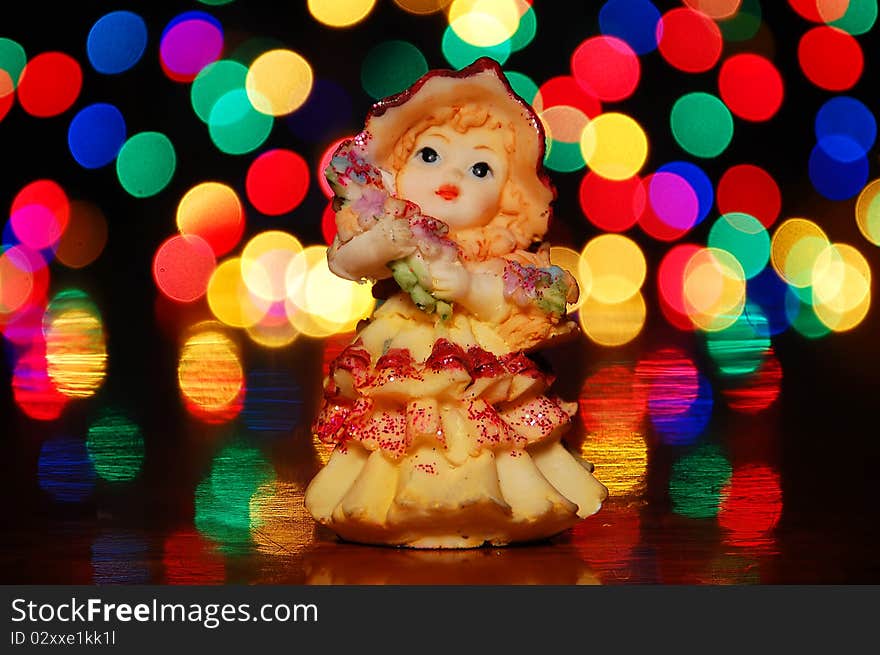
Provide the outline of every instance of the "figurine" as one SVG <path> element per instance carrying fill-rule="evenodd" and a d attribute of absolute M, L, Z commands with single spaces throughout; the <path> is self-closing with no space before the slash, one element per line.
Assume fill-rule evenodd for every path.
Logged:
<path fill-rule="evenodd" d="M 553 379 L 525 354 L 576 332 L 576 323 L 566 319 L 566 304 L 577 300 L 577 283 L 569 273 L 549 263 L 549 245 L 540 243 L 548 227 L 555 190 L 543 169 L 544 134 L 532 108 L 513 92 L 496 62 L 484 57 L 461 71 L 432 70 L 409 89 L 375 104 L 361 133 L 339 147 L 325 173 L 334 191 L 338 233 L 327 255 L 333 273 L 357 281 L 393 278 L 400 289 L 381 303 L 353 342 L 332 362 L 314 432 L 324 441 L 337 444 L 329 460 L 307 488 L 305 503 L 312 516 L 347 541 L 423 548 L 465 548 L 541 539 L 558 533 L 599 509 L 608 492 L 592 475 L 592 466 L 569 452 L 560 441 L 578 406 L 547 393 Z"/>

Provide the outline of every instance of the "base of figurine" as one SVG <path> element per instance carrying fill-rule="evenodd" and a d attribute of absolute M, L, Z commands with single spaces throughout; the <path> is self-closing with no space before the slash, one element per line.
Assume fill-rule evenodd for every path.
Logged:
<path fill-rule="evenodd" d="M 598 511 L 608 492 L 592 475 L 590 465 L 571 454 L 557 441 L 522 450 L 485 450 L 457 464 L 448 461 L 444 454 L 431 447 L 420 448 L 396 461 L 379 450 L 370 451 L 355 442 L 338 447 L 306 491 L 306 507 L 315 519 L 348 542 L 420 549 L 464 549 L 534 541 L 548 538 L 573 526 L 577 521 Z"/>

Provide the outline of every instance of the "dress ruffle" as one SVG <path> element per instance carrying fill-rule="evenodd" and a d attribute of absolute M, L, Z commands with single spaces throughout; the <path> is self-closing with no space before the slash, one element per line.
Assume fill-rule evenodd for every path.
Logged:
<path fill-rule="evenodd" d="M 355 541 L 427 548 L 457 548 L 537 539 L 555 534 L 597 511 L 608 492 L 592 475 L 592 467 L 567 451 L 560 442 L 578 406 L 546 393 L 553 380 L 521 352 L 505 352 L 491 337 L 480 342 L 470 325 L 453 326 L 438 337 L 436 328 L 420 332 L 410 317 L 402 317 L 410 329 L 406 332 L 395 330 L 393 313 L 377 311 L 380 329 L 370 326 L 332 362 L 324 388 L 324 400 L 313 427 L 320 440 L 337 445 L 327 466 L 320 471 L 307 490 L 306 505 L 314 517 L 344 538 Z"/>

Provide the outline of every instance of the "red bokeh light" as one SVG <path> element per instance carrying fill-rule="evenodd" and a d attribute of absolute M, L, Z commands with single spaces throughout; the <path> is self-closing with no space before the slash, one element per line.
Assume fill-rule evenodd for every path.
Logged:
<path fill-rule="evenodd" d="M 332 202 L 328 202 L 323 212 L 321 225 L 322 235 L 325 241 L 328 246 L 332 244 L 337 232 L 336 217 L 336 213 L 333 209 Z"/>
<path fill-rule="evenodd" d="M 744 53 L 730 57 L 722 64 L 719 74 L 719 90 L 721 98 L 733 114 L 746 120 L 755 121 L 765 121 L 774 116 L 782 104 L 784 94 L 783 79 L 773 63 L 761 56 L 749 53 Z"/>
<path fill-rule="evenodd" d="M 646 190 L 640 177 L 636 175 L 625 180 L 609 180 L 589 170 L 582 179 L 579 190 L 579 202 L 584 215 L 599 229 L 609 232 L 623 232 L 636 224 L 645 209 L 647 198 Z"/>
<path fill-rule="evenodd" d="M 731 479 L 722 491 L 718 517 L 719 525 L 728 532 L 726 542 L 731 545 L 748 548 L 766 546 L 773 543 L 772 531 L 778 523 L 783 507 L 783 497 L 779 474 L 766 464 L 748 464 L 734 469 Z"/>
<path fill-rule="evenodd" d="M 552 106 L 563 105 L 571 106 L 581 110 L 589 118 L 593 118 L 599 115 L 602 111 L 601 101 L 583 89 L 573 76 L 558 76 L 549 79 L 539 87 L 539 91 L 533 103 L 538 111 L 542 111 Z"/>
<path fill-rule="evenodd" d="M 748 376 L 741 385 L 730 388 L 722 388 L 722 392 L 727 404 L 732 410 L 747 414 L 753 414 L 763 411 L 775 402 L 780 393 L 783 374 L 782 368 L 777 357 L 771 351 L 765 358 L 761 366 L 754 376 Z"/>
<path fill-rule="evenodd" d="M 678 244 L 665 254 L 658 267 L 657 280 L 661 310 L 669 323 L 673 326 L 684 331 L 692 331 L 694 326 L 688 315 L 684 297 L 684 274 L 688 263 L 695 254 L 700 250 L 700 246 L 693 244 Z"/>
<path fill-rule="evenodd" d="M 718 62 L 722 51 L 723 41 L 720 29 L 714 21 L 704 14 L 685 7 L 681 7 L 670 11 L 663 15 L 657 25 L 656 31 L 659 51 L 661 55 L 671 66 L 688 73 L 696 73 L 708 71 Z"/>
<path fill-rule="evenodd" d="M 751 164 L 741 164 L 730 168 L 723 174 L 718 183 L 716 193 L 716 200 L 719 213 L 723 215 L 732 212 L 740 212 L 748 214 L 759 220 L 766 228 L 770 228 L 779 216 L 781 209 L 781 192 L 774 178 L 762 168 Z"/>
<path fill-rule="evenodd" d="M 261 213 L 272 216 L 282 215 L 295 209 L 304 199 L 309 187 L 309 168 L 304 159 L 295 152 L 284 149 L 273 149 L 262 154 L 254 160 L 249 168 L 246 179 L 246 191 L 251 204 Z"/>
<path fill-rule="evenodd" d="M 70 218 L 70 203 L 66 193 L 58 184 L 51 180 L 43 179 L 31 183 L 22 188 L 13 201 L 10 213 L 10 219 L 13 231 L 18 239 L 25 245 L 35 250 L 42 250 L 56 245 L 66 229 Z"/>
<path fill-rule="evenodd" d="M 805 76 L 816 86 L 829 91 L 844 91 L 854 86 L 860 78 L 864 67 L 864 56 L 859 42 L 851 35 L 839 29 L 828 26 L 818 26 L 805 33 L 798 44 L 798 61 Z"/>
<path fill-rule="evenodd" d="M 160 291 L 171 299 L 180 302 L 191 302 L 203 296 L 206 292 L 209 280 L 216 266 L 216 259 L 210 245 L 201 237 L 194 235 L 175 235 L 166 240 L 157 250 L 153 263 L 153 277 Z"/>
<path fill-rule="evenodd" d="M 628 97 L 635 91 L 640 79 L 641 70 L 638 56 L 626 42 L 613 36 L 596 36 L 583 41 L 574 52 L 571 59 L 571 67 L 574 78 L 588 94 L 606 102 L 620 101 Z"/>
<path fill-rule="evenodd" d="M 22 72 L 18 88 L 19 101 L 23 109 L 29 114 L 36 117 L 49 117 L 61 114 L 73 105 L 80 93 L 83 79 L 81 67 L 77 61 L 65 53 L 52 51 L 40 54 L 29 61 Z"/>
<path fill-rule="evenodd" d="M 849 7 L 851 0 L 788 0 L 789 4 L 794 11 L 802 17 L 810 21 L 818 23 L 829 23 L 842 17 L 846 12 Z"/>

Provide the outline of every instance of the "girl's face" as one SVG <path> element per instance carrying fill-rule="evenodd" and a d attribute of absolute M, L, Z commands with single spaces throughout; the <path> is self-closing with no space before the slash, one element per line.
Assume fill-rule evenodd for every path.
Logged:
<path fill-rule="evenodd" d="M 502 190 L 508 176 L 508 158 L 504 147 L 503 130 L 478 127 L 461 134 L 449 126 L 428 127 L 418 138 L 412 155 L 397 174 L 396 182 L 398 196 L 413 201 L 419 205 L 423 213 L 445 222 L 453 230 L 486 225 L 498 214 Z"/>

